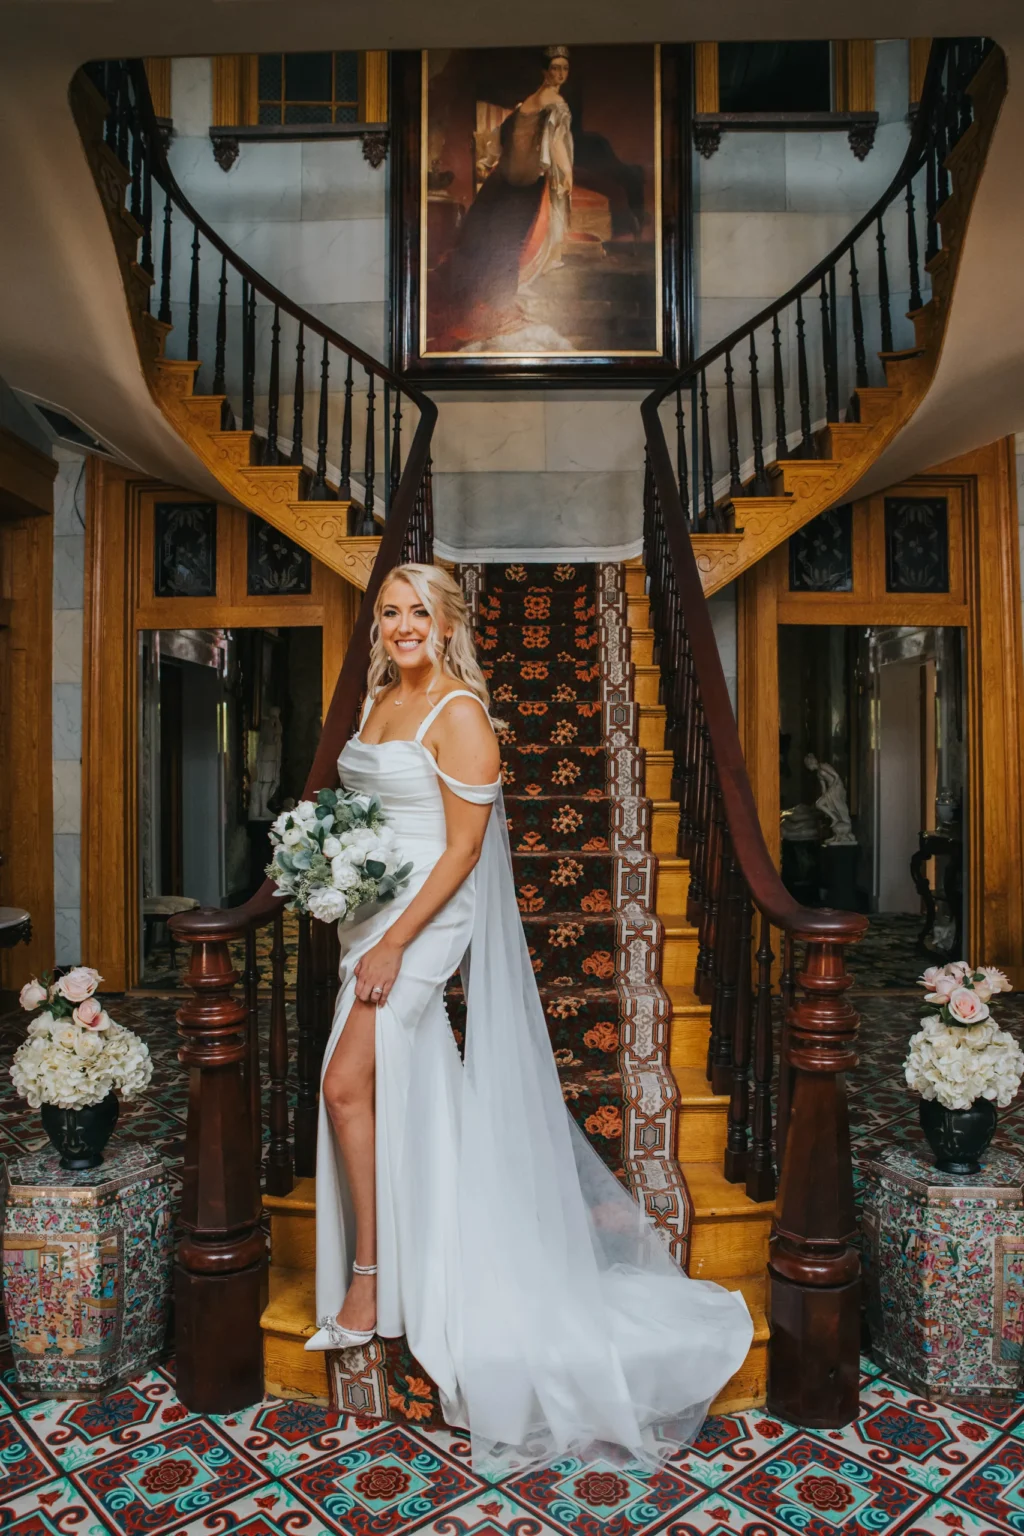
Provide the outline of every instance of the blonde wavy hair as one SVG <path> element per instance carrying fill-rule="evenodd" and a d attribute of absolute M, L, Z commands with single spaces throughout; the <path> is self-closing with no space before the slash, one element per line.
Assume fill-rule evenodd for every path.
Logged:
<path fill-rule="evenodd" d="M 427 646 L 433 660 L 436 679 L 449 676 L 477 696 L 489 711 L 489 695 L 485 679 L 477 660 L 468 607 L 460 587 L 442 567 L 419 563 L 407 563 L 392 569 L 383 580 L 375 602 L 367 683 L 368 693 L 372 697 L 379 688 L 399 683 L 399 670 L 387 653 L 381 640 L 380 619 L 386 593 L 392 581 L 401 580 L 410 585 L 432 620 Z M 444 639 L 443 630 L 449 625 L 453 628 L 450 638 Z M 429 691 L 436 685 L 432 679 Z"/>

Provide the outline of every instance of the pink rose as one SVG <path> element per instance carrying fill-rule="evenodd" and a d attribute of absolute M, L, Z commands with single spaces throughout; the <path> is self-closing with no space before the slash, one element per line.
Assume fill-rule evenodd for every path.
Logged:
<path fill-rule="evenodd" d="M 933 991 L 925 995 L 925 1001 L 940 1004 L 947 1002 L 949 997 L 960 985 L 959 979 L 942 974 L 935 983 Z"/>
<path fill-rule="evenodd" d="M 945 975 L 953 978 L 959 980 L 972 974 L 972 969 L 969 963 L 964 960 L 960 960 L 955 962 L 949 962 L 944 968 Z"/>
<path fill-rule="evenodd" d="M 97 1022 L 103 1012 L 102 1006 L 95 997 L 88 997 L 73 1010 L 73 1021 L 83 1027 L 94 1028 L 98 1027 Z"/>
<path fill-rule="evenodd" d="M 979 1023 L 989 1017 L 989 1010 L 986 1003 L 971 989 L 964 987 L 956 987 L 945 1002 L 952 1022 L 962 1025 L 971 1025 Z"/>
<path fill-rule="evenodd" d="M 918 979 L 918 984 L 924 986 L 933 992 L 938 982 L 943 975 L 943 969 L 937 966 L 933 966 L 926 969 Z"/>
<path fill-rule="evenodd" d="M 35 978 L 33 978 L 21 988 L 19 999 L 21 1007 L 26 1010 L 32 1010 L 47 1001 L 48 996 L 47 989 Z"/>
<path fill-rule="evenodd" d="M 103 978 L 95 969 L 85 966 L 79 966 L 73 968 L 60 978 L 56 985 L 57 992 L 73 1004 L 79 1004 L 94 993 Z"/>

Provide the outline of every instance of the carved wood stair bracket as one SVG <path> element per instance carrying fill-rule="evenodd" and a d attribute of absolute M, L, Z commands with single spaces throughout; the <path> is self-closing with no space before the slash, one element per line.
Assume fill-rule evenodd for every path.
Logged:
<path fill-rule="evenodd" d="M 907 353 L 880 352 L 886 385 L 856 389 L 847 422 L 831 422 L 816 434 L 817 458 L 775 459 L 766 468 L 776 495 L 750 495 L 747 482 L 741 495 L 723 497 L 715 503 L 731 533 L 693 532 L 692 541 L 705 594 L 710 595 L 734 579 L 820 513 L 849 499 L 850 492 L 913 415 L 930 387 L 940 355 L 950 311 L 964 235 L 1007 84 L 1005 56 L 995 48 L 986 57 L 970 89 L 975 119 L 945 160 L 950 192 L 935 214 L 944 241 L 940 250 L 924 264 L 933 286 L 930 299 L 911 313 L 916 345 Z"/>

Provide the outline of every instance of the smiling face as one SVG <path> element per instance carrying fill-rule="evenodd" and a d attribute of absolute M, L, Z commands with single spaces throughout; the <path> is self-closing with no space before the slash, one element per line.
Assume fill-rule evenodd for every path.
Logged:
<path fill-rule="evenodd" d="M 568 60 L 562 57 L 552 59 L 545 73 L 545 84 L 556 89 L 561 89 L 567 77 L 569 69 Z"/>
<path fill-rule="evenodd" d="M 406 580 L 397 579 L 390 582 L 384 591 L 379 618 L 381 640 L 386 653 L 402 674 L 414 674 L 425 669 L 432 670 L 435 662 L 429 644 L 433 623 L 430 614 L 413 588 Z"/>

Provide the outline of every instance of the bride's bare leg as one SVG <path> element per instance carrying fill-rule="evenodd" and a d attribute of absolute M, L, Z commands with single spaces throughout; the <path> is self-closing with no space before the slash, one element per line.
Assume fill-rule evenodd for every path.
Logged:
<path fill-rule="evenodd" d="M 355 1000 L 325 1074 L 322 1091 L 346 1168 L 356 1223 L 356 1263 L 366 1266 L 376 1264 L 375 1136 L 374 1076 L 375 1072 L 375 1006 Z M 361 1331 L 373 1327 L 376 1320 L 376 1276 L 353 1275 L 348 1293 L 337 1316 L 341 1325 Z"/>

